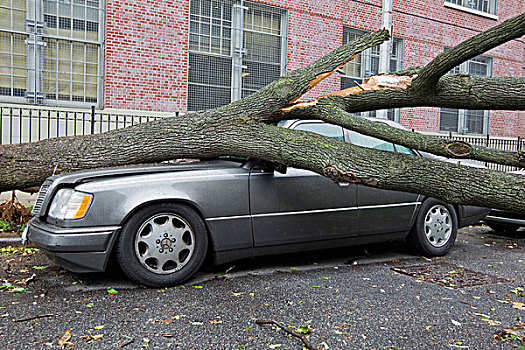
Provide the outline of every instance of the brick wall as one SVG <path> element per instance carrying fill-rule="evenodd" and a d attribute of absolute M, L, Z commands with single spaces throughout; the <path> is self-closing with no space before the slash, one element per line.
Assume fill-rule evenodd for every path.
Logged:
<path fill-rule="evenodd" d="M 159 111 L 181 111 L 186 109 L 187 63 L 189 1 L 140 0 L 108 0 L 106 14 L 104 108 L 116 108 Z"/>
<path fill-rule="evenodd" d="M 186 110 L 188 27 L 189 1 L 131 0 L 107 0 L 106 27 L 104 107 L 164 111 L 182 111 Z M 395 0 L 393 13 L 394 35 L 403 38 L 403 67 L 427 64 L 446 47 L 450 47 L 517 14 L 525 11 L 525 3 L 521 0 L 497 1 L 499 21 L 445 7 L 442 0 Z M 288 71 L 304 66 L 339 46 L 342 41 L 343 26 L 377 31 L 381 22 L 381 0 L 264 0 L 259 2 L 288 9 L 289 22 L 288 31 Z M 493 76 L 525 76 L 525 37 L 487 52 L 494 59 Z M 492 111 L 490 115 L 490 134 L 503 136 L 525 136 L 525 112 Z M 439 131 L 439 110 L 435 108 L 407 108 L 402 110 L 401 121 L 407 127 L 425 131 Z M 340 77 L 336 73 L 303 97 L 307 99 L 340 89 Z"/>

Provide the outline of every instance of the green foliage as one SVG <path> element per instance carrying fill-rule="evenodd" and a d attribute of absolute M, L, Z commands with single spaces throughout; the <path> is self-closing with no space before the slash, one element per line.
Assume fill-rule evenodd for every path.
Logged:
<path fill-rule="evenodd" d="M 302 325 L 297 328 L 296 331 L 301 334 L 310 334 L 312 332 L 312 328 L 308 325 Z"/>
<path fill-rule="evenodd" d="M 23 232 L 24 228 L 25 228 L 26 224 L 19 224 L 9 221 L 4 220 L 0 220 L 0 232 Z"/>

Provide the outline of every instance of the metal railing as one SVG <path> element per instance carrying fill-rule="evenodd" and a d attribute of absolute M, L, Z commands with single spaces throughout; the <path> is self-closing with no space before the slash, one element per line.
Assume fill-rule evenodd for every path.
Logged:
<path fill-rule="evenodd" d="M 0 144 L 11 144 L 32 142 L 55 137 L 94 134 L 147 122 L 160 118 L 179 115 L 179 113 L 169 113 L 113 111 L 96 110 L 94 106 L 90 109 L 44 108 L 37 106 L 0 105 Z"/>

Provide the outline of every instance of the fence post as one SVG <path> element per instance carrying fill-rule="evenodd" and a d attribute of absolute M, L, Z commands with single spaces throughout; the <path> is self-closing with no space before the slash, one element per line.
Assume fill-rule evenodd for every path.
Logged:
<path fill-rule="evenodd" d="M 91 134 L 94 134 L 95 120 L 95 107 L 93 104 L 91 107 Z"/>
<path fill-rule="evenodd" d="M 521 149 L 521 138 L 522 137 L 518 136 L 517 141 L 517 151 L 519 152 Z"/>
<path fill-rule="evenodd" d="M 489 147 L 489 135 L 487 132 L 486 139 L 486 147 Z"/>

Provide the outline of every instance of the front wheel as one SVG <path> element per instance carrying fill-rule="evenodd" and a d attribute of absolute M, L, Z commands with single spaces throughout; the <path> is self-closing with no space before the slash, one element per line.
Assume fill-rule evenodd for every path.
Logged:
<path fill-rule="evenodd" d="M 430 199 L 424 201 L 417 216 L 416 221 L 409 234 L 408 241 L 412 248 L 424 256 L 441 256 L 446 254 L 451 248 L 456 240 L 457 232 L 457 218 L 454 208 L 450 205 L 436 199 Z"/>
<path fill-rule="evenodd" d="M 206 255 L 208 242 L 206 228 L 200 216 L 193 210 L 183 205 L 172 203 L 162 203 L 145 207 L 134 214 L 124 225 L 118 240 L 116 253 L 119 264 L 124 273 L 135 282 L 151 287 L 161 287 L 177 285 L 185 281 L 198 271 L 203 262 Z"/>

